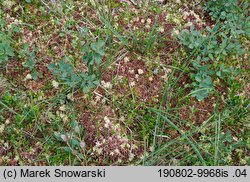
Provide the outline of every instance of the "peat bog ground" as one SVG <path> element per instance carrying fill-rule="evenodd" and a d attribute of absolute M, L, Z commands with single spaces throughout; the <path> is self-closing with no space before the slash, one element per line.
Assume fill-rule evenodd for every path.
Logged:
<path fill-rule="evenodd" d="M 250 94 L 249 71 L 249 39 L 250 33 L 249 0 L 172 0 L 168 1 L 152 0 L 62 0 L 0 0 L 0 165 L 209 165 L 250 165 L 250 131 L 249 98 Z"/>

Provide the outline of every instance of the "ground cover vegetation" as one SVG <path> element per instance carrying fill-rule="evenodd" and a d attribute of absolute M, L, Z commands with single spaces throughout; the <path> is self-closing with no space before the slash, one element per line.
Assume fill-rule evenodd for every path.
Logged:
<path fill-rule="evenodd" d="M 250 94 L 249 71 L 249 39 L 250 33 L 249 0 L 172 0 L 168 1 L 152 0 L 63 0 L 0 0 L 0 165 L 209 165 L 249 165 L 250 131 L 249 98 Z"/>

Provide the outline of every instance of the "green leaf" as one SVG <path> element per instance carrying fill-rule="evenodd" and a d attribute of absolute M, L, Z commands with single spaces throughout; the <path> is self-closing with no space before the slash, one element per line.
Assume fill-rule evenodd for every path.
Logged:
<path fill-rule="evenodd" d="M 213 55 L 211 53 L 208 55 L 211 60 L 213 61 L 214 59 Z"/>
<path fill-rule="evenodd" d="M 72 139 L 71 138 L 70 143 L 72 146 L 73 147 L 80 146 L 80 142 L 76 139 Z"/>
<path fill-rule="evenodd" d="M 34 70 L 31 74 L 32 78 L 35 80 L 37 80 L 39 74 L 37 70 Z"/>
<path fill-rule="evenodd" d="M 95 43 L 91 43 L 91 47 L 94 51 L 102 56 L 104 56 L 104 49 L 103 48 L 105 44 L 105 42 L 101 40 L 99 40 L 99 41 Z"/>
<path fill-rule="evenodd" d="M 56 68 L 56 67 L 55 63 L 52 63 L 46 67 L 51 71 Z"/>
<path fill-rule="evenodd" d="M 72 153 L 72 149 L 69 147 L 62 147 L 63 150 L 67 153 L 71 154 Z"/>

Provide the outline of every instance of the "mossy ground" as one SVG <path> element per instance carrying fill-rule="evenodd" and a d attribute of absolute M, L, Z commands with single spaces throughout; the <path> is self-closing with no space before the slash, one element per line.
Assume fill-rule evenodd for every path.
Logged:
<path fill-rule="evenodd" d="M 0 165 L 203 165 L 249 165 L 249 147 L 250 143 L 249 126 L 249 69 L 248 55 L 240 59 L 241 74 L 229 85 L 215 79 L 215 89 L 208 98 L 198 102 L 190 93 L 192 81 L 190 77 L 189 61 L 187 53 L 177 40 L 175 35 L 180 31 L 193 25 L 198 29 L 211 26 L 215 23 L 203 9 L 199 1 L 169 1 L 165 4 L 155 1 L 137 1 L 136 5 L 128 1 L 111 0 L 99 1 L 86 0 L 82 1 L 41 1 L 35 0 L 30 2 L 9 0 L 1 1 L 0 12 L 1 18 L 5 23 L 3 31 L 11 33 L 11 44 L 15 53 L 0 70 Z M 48 64 L 57 63 L 66 57 L 70 58 L 72 65 L 79 70 L 85 71 L 86 67 L 83 63 L 81 52 L 83 40 L 81 33 L 87 27 L 89 32 L 88 38 L 91 42 L 99 39 L 106 40 L 105 53 L 100 69 L 100 81 L 98 86 L 87 93 L 78 88 L 71 90 L 48 70 Z M 243 43 L 247 53 L 250 40 L 244 38 Z M 236 65 L 233 61 L 230 66 Z"/>

